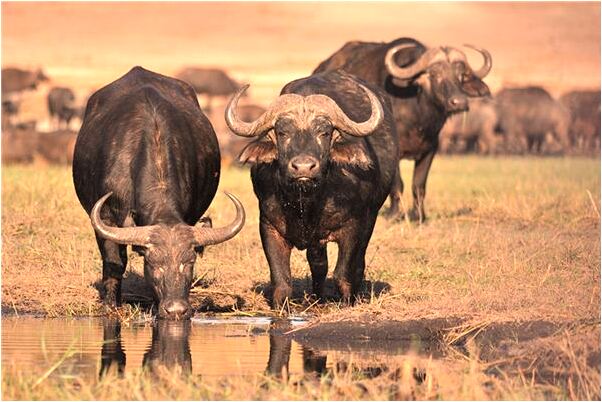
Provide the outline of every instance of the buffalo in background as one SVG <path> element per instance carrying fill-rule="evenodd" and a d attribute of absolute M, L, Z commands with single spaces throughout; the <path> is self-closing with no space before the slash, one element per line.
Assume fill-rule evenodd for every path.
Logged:
<path fill-rule="evenodd" d="M 237 160 L 245 146 L 249 144 L 250 140 L 246 138 L 237 136 L 233 136 L 225 121 L 224 117 L 226 106 L 225 104 L 212 108 L 211 112 L 208 116 L 216 132 L 218 138 L 222 160 L 222 166 L 227 166 L 233 163 L 238 164 Z M 267 109 L 257 104 L 244 104 L 240 103 L 237 109 L 238 114 L 241 120 L 248 122 L 254 121 L 260 117 Z"/>
<path fill-rule="evenodd" d="M 598 89 L 597 91 L 572 91 L 565 94 L 560 98 L 560 102 L 570 111 L 571 115 L 569 130 L 569 138 L 571 145 L 575 151 L 582 153 L 591 153 L 600 154 L 601 120 L 601 93 Z"/>
<path fill-rule="evenodd" d="M 474 152 L 482 154 L 496 154 L 500 152 L 503 139 L 496 133 L 497 115 L 494 101 L 489 98 L 475 98 L 470 101 L 469 111 L 452 116 L 447 120 L 440 133 L 440 148 L 443 153 L 465 153 Z"/>
<path fill-rule="evenodd" d="M 17 163 L 26 164 L 30 163 L 55 164 L 70 164 L 73 159 L 73 153 L 77 132 L 70 130 L 59 130 L 47 133 L 36 131 L 34 127 L 28 127 L 24 125 L 2 130 L 2 164 L 13 164 Z"/>
<path fill-rule="evenodd" d="M 1 70 L 2 76 L 1 90 L 3 95 L 36 89 L 39 83 L 46 81 L 48 81 L 48 77 L 44 74 L 42 70 L 32 71 L 24 70 L 17 68 L 4 68 Z"/>
<path fill-rule="evenodd" d="M 497 128 L 504 138 L 506 152 L 523 154 L 528 153 L 540 154 L 546 152 L 559 152 L 570 149 L 568 133 L 570 121 L 570 111 L 559 102 L 554 99 L 545 89 L 535 86 L 530 87 L 503 89 L 496 94 L 496 107 L 498 118 Z M 550 144 L 545 144 L 548 137 Z"/>
<path fill-rule="evenodd" d="M 176 74 L 176 78 L 186 82 L 192 86 L 197 95 L 207 95 L 207 102 L 203 109 L 208 114 L 212 112 L 213 105 L 212 104 L 213 97 L 224 97 L 235 93 L 241 86 L 223 70 L 216 68 L 194 67 L 185 67 Z"/>
<path fill-rule="evenodd" d="M 68 128 L 71 121 L 74 117 L 81 117 L 81 108 L 77 107 L 75 103 L 76 98 L 74 92 L 70 88 L 62 87 L 52 87 L 47 96 L 47 103 L 49 115 L 51 120 L 51 124 L 58 128 L 65 127 L 63 128 Z"/>
<path fill-rule="evenodd" d="M 1 125 L 2 131 L 13 126 L 13 121 L 19 112 L 22 99 L 22 94 L 24 91 L 37 89 L 38 84 L 49 80 L 42 70 L 32 71 L 9 67 L 1 70 L 2 77 L 1 82 L 1 90 L 2 118 Z"/>
<path fill-rule="evenodd" d="M 434 157 L 439 147 L 439 133 L 448 116 L 469 110 L 468 98 L 486 96 L 490 94 L 489 89 L 482 80 L 489 72 L 493 64 L 488 50 L 467 46 L 483 55 L 484 64 L 476 71 L 471 68 L 463 51 L 454 47 L 440 46 L 428 48 L 420 42 L 411 38 L 400 38 L 389 43 L 349 42 L 319 65 L 313 72 L 317 73 L 341 69 L 383 89 L 391 102 L 395 120 L 401 159 L 410 159 L 415 161 L 412 188 L 414 203 L 408 214 L 409 220 L 425 221 L 424 201 L 428 174 Z M 398 167 L 397 177 L 391 192 L 391 205 L 387 215 L 392 217 L 398 214 L 403 185 Z"/>

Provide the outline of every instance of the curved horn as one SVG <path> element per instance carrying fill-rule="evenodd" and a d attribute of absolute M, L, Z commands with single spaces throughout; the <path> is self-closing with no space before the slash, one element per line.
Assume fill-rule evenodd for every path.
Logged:
<path fill-rule="evenodd" d="M 481 79 L 488 75 L 492 67 L 492 58 L 490 54 L 486 49 L 477 47 L 469 44 L 464 44 L 465 47 L 470 48 L 478 52 L 482 55 L 484 59 L 484 63 L 482 67 L 478 71 L 474 71 L 474 75 Z"/>
<path fill-rule="evenodd" d="M 235 205 L 237 213 L 233 222 L 226 226 L 221 228 L 198 227 L 194 227 L 194 236 L 197 243 L 202 246 L 218 244 L 226 241 L 232 238 L 237 234 L 238 234 L 244 225 L 245 219 L 245 211 L 241 202 L 233 195 L 227 192 L 225 194 L 230 198 Z"/>
<path fill-rule="evenodd" d="M 148 246 L 150 242 L 150 236 L 154 226 L 135 227 L 129 228 L 114 227 L 105 224 L 100 217 L 100 212 L 105 202 L 114 192 L 109 192 L 97 201 L 91 211 L 90 216 L 91 222 L 93 227 L 100 237 L 114 242 L 119 244 L 130 245 Z"/>
<path fill-rule="evenodd" d="M 353 136 L 360 137 L 370 135 L 382 122 L 384 118 L 383 106 L 374 93 L 363 85 L 358 83 L 370 100 L 371 110 L 371 115 L 369 119 L 361 123 L 356 122 L 350 119 L 332 98 L 324 95 L 311 95 L 306 98 L 308 102 L 313 104 L 316 108 L 326 110 L 334 126 L 338 128 L 342 131 Z"/>
<path fill-rule="evenodd" d="M 269 109 L 255 121 L 250 123 L 242 120 L 237 116 L 235 111 L 239 100 L 242 95 L 250 85 L 246 84 L 234 94 L 227 106 L 225 112 L 225 119 L 227 124 L 231 131 L 237 135 L 245 137 L 253 137 L 258 135 L 266 129 L 266 121 L 269 125 L 269 115 L 270 117 Z"/>
<path fill-rule="evenodd" d="M 440 49 L 438 48 L 430 48 L 413 63 L 407 67 L 399 67 L 395 61 L 395 55 L 400 51 L 407 48 L 416 47 L 415 44 L 406 43 L 395 46 L 389 49 L 386 54 L 384 61 L 384 63 L 389 73 L 396 78 L 406 80 L 414 77 L 422 72 L 426 69 Z"/>

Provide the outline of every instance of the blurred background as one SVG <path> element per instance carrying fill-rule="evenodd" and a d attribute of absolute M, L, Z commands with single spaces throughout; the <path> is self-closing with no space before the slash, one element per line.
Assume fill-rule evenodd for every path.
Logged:
<path fill-rule="evenodd" d="M 408 35 L 430 46 L 472 44 L 488 49 L 493 56 L 493 70 L 485 80 L 494 94 L 505 87 L 541 86 L 557 99 L 567 92 L 577 90 L 600 91 L 600 3 L 547 3 L 411 2 L 385 3 L 365 2 L 343 3 L 214 2 L 210 3 L 124 2 L 11 2 L 2 4 L 2 60 L 3 144 L 7 144 L 9 131 L 28 130 L 39 134 L 28 136 L 26 145 L 12 144 L 13 158 L 29 160 L 36 156 L 18 154 L 34 147 L 48 158 L 62 157 L 63 151 L 44 150 L 40 141 L 71 148 L 86 100 L 93 91 L 115 80 L 136 65 L 167 75 L 178 76 L 194 85 L 202 107 L 213 123 L 224 147 L 232 145 L 223 120 L 223 108 L 231 93 L 244 83 L 251 83 L 249 95 L 243 103 L 248 119 L 256 117 L 288 81 L 309 75 L 316 66 L 348 41 L 355 40 L 383 42 Z M 450 153 L 471 151 L 469 141 L 460 139 L 448 147 Z M 470 64 L 481 65 L 480 56 L 475 52 L 467 52 Z M 38 138 L 40 133 L 55 133 L 54 137 Z M 3 161 L 10 161 L 6 147 L 3 151 Z M 599 137 L 599 122 L 592 135 Z M 226 155 L 234 155 L 240 147 L 235 147 Z M 461 128 L 467 127 L 465 115 Z M 67 130 L 72 134 L 55 134 Z M 599 140 L 593 147 L 599 150 Z"/>

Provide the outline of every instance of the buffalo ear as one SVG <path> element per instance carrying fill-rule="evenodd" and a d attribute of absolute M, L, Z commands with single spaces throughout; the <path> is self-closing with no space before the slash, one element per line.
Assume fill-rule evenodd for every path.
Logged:
<path fill-rule="evenodd" d="M 473 75 L 469 79 L 462 82 L 461 87 L 463 91 L 470 97 L 476 97 L 489 96 L 490 92 L 489 87 L 480 79 Z"/>
<path fill-rule="evenodd" d="M 339 140 L 334 141 L 330 151 L 330 160 L 335 164 L 359 168 L 363 170 L 367 170 L 372 167 L 373 164 L 371 159 L 369 158 L 362 141 L 346 141 L 339 136 Z"/>
<path fill-rule="evenodd" d="M 256 164 L 259 163 L 270 163 L 277 158 L 277 151 L 273 142 L 265 139 L 259 139 L 248 144 L 241 153 L 238 158 L 239 162 L 243 164 L 248 163 Z"/>
<path fill-rule="evenodd" d="M 200 227 L 211 228 L 212 228 L 212 220 L 211 218 L 207 216 L 208 217 L 201 217 L 199 221 L 200 225 Z M 204 253 L 204 246 L 195 246 L 194 248 L 195 252 L 201 256 L 202 257 Z"/>

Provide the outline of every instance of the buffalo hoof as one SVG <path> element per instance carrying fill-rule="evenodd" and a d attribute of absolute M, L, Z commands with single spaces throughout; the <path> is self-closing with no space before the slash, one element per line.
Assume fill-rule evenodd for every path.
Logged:
<path fill-rule="evenodd" d="M 412 222 L 416 222 L 420 224 L 425 223 L 426 219 L 426 215 L 422 214 L 415 209 L 413 207 L 407 214 L 407 218 Z"/>
<path fill-rule="evenodd" d="M 393 208 L 389 207 L 383 215 L 387 220 L 400 219 L 402 216 L 397 208 Z"/>
<path fill-rule="evenodd" d="M 292 289 L 290 286 L 282 285 L 274 289 L 272 305 L 274 309 L 281 309 L 285 304 L 292 296 Z"/>
<path fill-rule="evenodd" d="M 341 302 L 345 304 L 351 304 L 352 297 L 352 289 L 351 284 L 347 281 L 343 279 L 337 279 L 336 282 L 338 290 L 341 296 Z"/>

